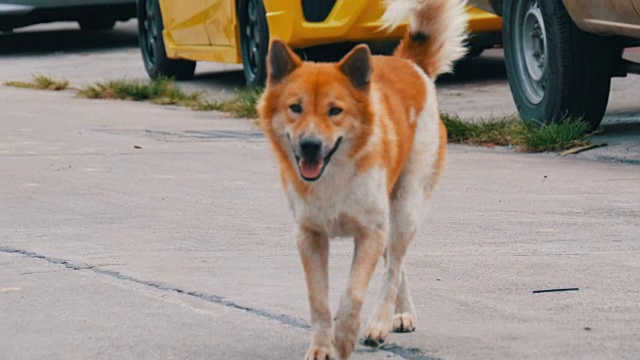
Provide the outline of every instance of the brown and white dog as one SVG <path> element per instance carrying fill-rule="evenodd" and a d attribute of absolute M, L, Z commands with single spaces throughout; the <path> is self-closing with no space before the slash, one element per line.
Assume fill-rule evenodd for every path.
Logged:
<path fill-rule="evenodd" d="M 282 183 L 297 225 L 296 238 L 306 278 L 314 336 L 305 359 L 348 358 L 354 349 L 360 326 L 360 313 L 368 285 L 379 258 L 384 257 L 386 266 L 383 287 L 376 306 L 364 333 L 366 343 L 373 345 L 383 342 L 390 331 L 409 332 L 416 329 L 416 313 L 410 294 L 403 260 L 444 164 L 447 139 L 446 130 L 440 118 L 434 80 L 438 75 L 450 71 L 454 62 L 463 56 L 467 20 L 464 0 L 388 0 L 383 20 L 388 27 L 394 27 L 409 18 L 409 29 L 392 57 L 372 56 L 366 44 L 357 46 L 338 63 L 322 63 L 304 62 L 283 42 L 274 39 L 268 57 L 269 72 L 266 89 L 258 105 L 262 128 L 271 144 L 279 164 Z M 334 320 L 330 311 L 328 292 L 329 240 L 334 237 L 354 237 L 355 245 L 351 273 Z"/>

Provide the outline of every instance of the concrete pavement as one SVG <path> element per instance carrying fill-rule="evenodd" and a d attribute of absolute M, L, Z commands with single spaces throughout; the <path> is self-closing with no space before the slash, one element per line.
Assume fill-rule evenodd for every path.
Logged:
<path fill-rule="evenodd" d="M 51 93 L 0 87 L 0 320 L 0 354 L 9 359 L 169 359 L 300 359 L 309 342 L 306 290 L 291 230 L 293 225 L 267 145 L 250 121 L 223 118 L 216 114 L 139 103 L 77 99 L 71 92 Z M 640 173 L 635 166 L 449 145 L 450 154 L 442 182 L 435 195 L 431 212 L 411 249 L 407 266 L 420 321 L 416 333 L 391 335 L 387 347 L 374 352 L 360 346 L 353 359 L 636 359 L 640 351 Z M 351 241 L 334 241 L 331 258 L 331 301 L 334 311 L 346 278 L 352 250 Z M 364 323 L 379 287 L 379 268 L 362 317 Z M 532 290 L 578 287 L 580 291 L 534 294 Z"/>

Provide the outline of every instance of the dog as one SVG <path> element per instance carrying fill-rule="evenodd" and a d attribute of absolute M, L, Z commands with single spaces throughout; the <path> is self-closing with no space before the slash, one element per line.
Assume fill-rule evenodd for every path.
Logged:
<path fill-rule="evenodd" d="M 307 283 L 313 338 L 305 360 L 348 358 L 354 349 L 360 328 L 360 314 L 368 285 L 378 261 L 382 257 L 385 263 L 383 286 L 374 311 L 364 332 L 365 344 L 374 346 L 383 343 L 390 331 L 409 332 L 416 330 L 417 320 L 403 261 L 443 167 L 446 152 L 447 132 L 440 118 L 434 80 L 441 74 L 451 71 L 454 62 L 465 55 L 466 17 L 466 0 L 389 0 L 382 19 L 386 27 L 394 28 L 409 18 L 409 28 L 392 56 L 372 56 L 367 45 L 358 45 L 337 63 L 317 63 L 302 61 L 283 41 L 273 40 L 267 58 L 268 74 L 266 88 L 258 103 L 260 122 L 279 165 L 281 181 L 296 223 L 296 239 Z M 330 311 L 328 291 L 329 240 L 334 237 L 354 237 L 354 251 L 351 272 L 334 320 Z"/>

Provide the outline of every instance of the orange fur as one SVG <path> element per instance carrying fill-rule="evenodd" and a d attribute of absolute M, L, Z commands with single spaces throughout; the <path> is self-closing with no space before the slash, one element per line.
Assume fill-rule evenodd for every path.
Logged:
<path fill-rule="evenodd" d="M 427 95 L 424 86 L 413 65 L 401 59 L 390 57 L 373 57 L 374 70 L 372 80 L 374 84 L 385 84 L 379 87 L 381 94 L 381 102 L 380 107 L 384 113 L 379 116 L 382 140 L 382 145 L 363 154 L 356 164 L 359 171 L 365 172 L 373 166 L 378 166 L 387 170 L 387 190 L 389 194 L 396 183 L 411 152 L 416 126 L 415 118 L 422 109 Z M 406 84 L 414 84 L 410 87 Z"/>
<path fill-rule="evenodd" d="M 393 55 L 399 57 L 410 60 L 422 68 L 426 74 L 433 78 L 437 77 L 437 70 L 438 64 L 437 59 L 434 55 L 439 50 L 437 47 L 443 44 L 437 44 L 429 39 L 428 35 L 413 35 L 408 32 L 406 32 L 400 44 L 395 50 Z"/>
<path fill-rule="evenodd" d="M 436 60 L 433 56 L 427 54 L 434 54 L 431 51 L 435 44 L 427 39 L 426 37 L 424 41 L 417 41 L 412 39 L 412 35 L 409 33 L 405 33 L 403 39 L 394 52 L 394 56 L 408 59 L 414 62 L 419 66 L 431 77 L 437 72 L 435 71 L 436 65 Z"/>
<path fill-rule="evenodd" d="M 439 179 L 442 174 L 446 158 L 446 151 L 448 140 L 448 136 L 446 127 L 443 121 L 440 119 L 439 126 L 439 146 L 437 158 L 433 175 L 433 185 L 435 185 Z"/>

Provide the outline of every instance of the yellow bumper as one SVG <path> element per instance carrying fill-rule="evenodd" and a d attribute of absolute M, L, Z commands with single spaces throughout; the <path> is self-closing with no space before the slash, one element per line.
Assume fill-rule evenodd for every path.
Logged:
<path fill-rule="evenodd" d="M 500 32 L 502 28 L 502 18 L 498 16 L 480 9 L 473 7 L 468 7 L 469 19 L 469 31 L 472 33 L 495 32 Z"/>
<path fill-rule="evenodd" d="M 391 39 L 401 37 L 405 29 L 401 27 L 390 33 L 384 30 L 379 30 L 382 24 L 379 20 L 384 11 L 381 1 L 359 0 L 338 0 L 327 19 L 321 22 L 307 22 L 304 17 L 301 2 L 297 1 L 266 0 L 264 1 L 271 38 L 280 38 L 294 48 L 326 44 L 337 42 Z"/>

